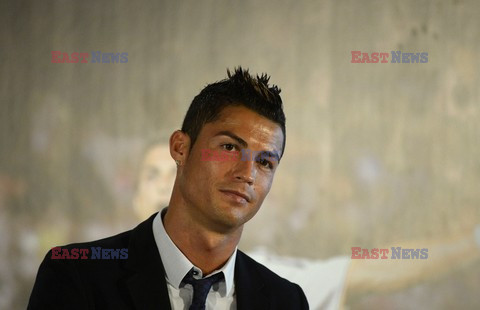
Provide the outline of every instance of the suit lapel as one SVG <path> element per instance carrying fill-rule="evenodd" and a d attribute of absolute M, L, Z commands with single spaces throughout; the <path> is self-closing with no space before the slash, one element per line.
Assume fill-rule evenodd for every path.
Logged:
<path fill-rule="evenodd" d="M 135 309 L 164 309 L 171 310 L 171 306 L 169 298 L 164 269 L 153 235 L 152 226 L 156 213 L 147 220 L 138 225 L 132 232 L 129 244 L 128 259 L 125 267 L 131 271 L 125 281 L 126 287 L 132 299 Z M 235 265 L 235 291 L 238 310 L 251 310 L 258 309 L 265 310 L 270 308 L 270 305 L 264 281 L 257 269 L 253 260 L 238 250 Z"/>
<path fill-rule="evenodd" d="M 153 235 L 152 227 L 155 214 L 139 225 L 133 230 L 129 245 L 129 255 L 126 267 L 131 270 L 131 275 L 126 279 L 126 283 L 136 309 L 171 309 L 163 265 Z"/>
<path fill-rule="evenodd" d="M 253 261 L 242 252 L 238 250 L 237 255 L 235 269 L 235 289 L 237 305 L 237 310 L 247 310 L 260 309 L 264 310 L 270 308 L 268 297 L 266 294 L 265 284 L 263 279 L 258 272 Z"/>

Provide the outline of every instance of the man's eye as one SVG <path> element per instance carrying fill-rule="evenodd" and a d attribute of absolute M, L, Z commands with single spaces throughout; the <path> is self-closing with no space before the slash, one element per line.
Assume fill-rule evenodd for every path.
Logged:
<path fill-rule="evenodd" d="M 231 151 L 235 149 L 237 147 L 233 144 L 227 143 L 228 144 L 223 144 L 222 147 L 224 150 Z"/>
<path fill-rule="evenodd" d="M 273 167 L 272 163 L 269 161 L 265 159 L 258 159 L 257 162 L 261 165 L 270 169 L 274 168 Z"/>

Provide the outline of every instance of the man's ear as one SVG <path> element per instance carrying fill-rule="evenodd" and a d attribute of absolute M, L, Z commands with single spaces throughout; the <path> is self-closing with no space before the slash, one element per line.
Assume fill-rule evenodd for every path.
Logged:
<path fill-rule="evenodd" d="M 171 136 L 169 142 L 170 150 L 170 154 L 177 164 L 178 167 L 184 165 L 188 157 L 190 148 L 191 139 L 187 134 L 180 130 L 176 130 Z"/>

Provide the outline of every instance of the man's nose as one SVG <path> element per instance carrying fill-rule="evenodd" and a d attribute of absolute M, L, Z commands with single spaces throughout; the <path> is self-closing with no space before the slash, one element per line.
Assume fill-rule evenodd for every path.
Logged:
<path fill-rule="evenodd" d="M 254 182 L 256 177 L 257 170 L 256 169 L 255 161 L 251 157 L 246 159 L 246 155 L 240 159 L 237 160 L 235 167 L 234 175 L 236 179 L 247 183 L 251 186 Z"/>

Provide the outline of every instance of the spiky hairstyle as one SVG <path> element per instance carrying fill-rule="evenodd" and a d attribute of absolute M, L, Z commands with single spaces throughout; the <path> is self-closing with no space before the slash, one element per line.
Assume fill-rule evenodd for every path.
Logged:
<path fill-rule="evenodd" d="M 201 130 L 205 124 L 216 121 L 219 117 L 223 109 L 229 106 L 243 106 L 276 123 L 281 127 L 283 133 L 284 139 L 280 156 L 283 156 L 286 140 L 286 129 L 285 124 L 286 120 L 280 95 L 281 90 L 275 85 L 268 85 L 270 77 L 265 74 L 253 76 L 249 74 L 248 69 L 243 69 L 239 67 L 234 70 L 233 74 L 227 68 L 227 78 L 223 80 L 207 85 L 193 100 L 185 116 L 182 127 L 182 131 L 188 134 L 191 140 L 191 147 L 194 144 Z"/>

